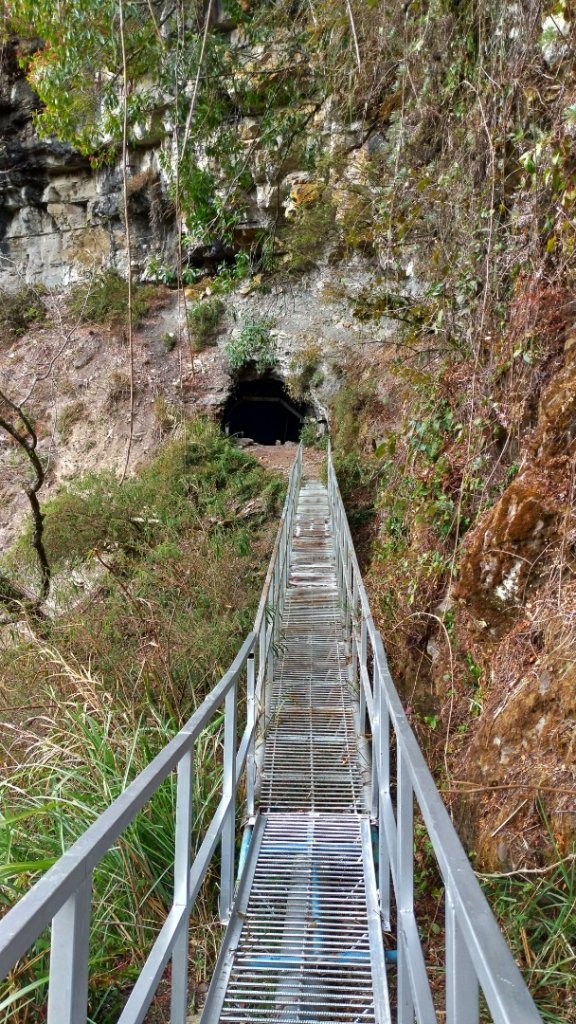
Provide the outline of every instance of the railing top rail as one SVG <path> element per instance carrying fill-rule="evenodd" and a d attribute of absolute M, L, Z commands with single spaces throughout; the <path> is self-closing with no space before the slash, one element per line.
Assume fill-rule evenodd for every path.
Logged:
<path fill-rule="evenodd" d="M 343 524 L 343 530 L 348 543 L 350 560 L 353 567 L 353 571 L 356 578 L 360 603 L 364 616 L 367 621 L 369 630 L 375 638 L 376 630 L 373 621 L 368 597 L 355 550 L 347 517 L 344 513 Z M 329 443 L 328 452 L 328 476 L 344 512 L 344 506 L 333 462 L 331 445 Z"/>
<path fill-rule="evenodd" d="M 476 877 L 409 722 L 391 678 L 381 638 L 378 633 L 375 656 L 384 688 L 391 722 L 397 739 L 398 751 L 403 757 L 421 813 L 429 835 L 446 889 L 455 906 L 466 944 L 473 959 L 477 974 L 495 1019 L 507 1024 L 541 1024 L 541 1017 L 535 1006 L 509 948 Z"/>
<path fill-rule="evenodd" d="M 334 468 L 330 447 L 328 457 L 329 496 L 341 513 L 341 530 L 360 603 L 359 611 L 366 626 L 376 670 L 375 677 L 380 680 L 391 724 L 397 739 L 398 757 L 402 757 L 442 875 L 448 898 L 452 901 L 465 943 L 494 1020 L 499 1024 L 541 1024 L 541 1018 L 471 866 L 409 722 L 391 677 L 381 637 L 373 621 L 366 591 L 359 567 Z M 376 719 L 370 722 L 373 727 L 380 728 L 380 723 Z"/>
<path fill-rule="evenodd" d="M 231 666 L 183 727 L 126 789 L 99 817 L 19 901 L 5 916 L 0 923 L 0 977 L 4 977 L 33 943 L 70 896 L 74 894 L 96 865 L 187 752 L 223 702 L 254 648 L 256 637 L 252 631 L 244 641 Z"/>
<path fill-rule="evenodd" d="M 262 591 L 253 628 L 254 633 L 259 633 L 263 620 L 265 621 L 268 598 L 272 582 L 274 569 L 280 549 L 282 530 L 290 509 L 295 501 L 302 464 L 303 445 L 300 441 L 295 459 L 290 471 L 287 491 L 281 516 Z"/>

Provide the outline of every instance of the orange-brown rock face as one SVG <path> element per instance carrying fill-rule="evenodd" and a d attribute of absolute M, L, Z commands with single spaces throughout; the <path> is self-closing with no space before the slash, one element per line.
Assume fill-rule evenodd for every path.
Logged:
<path fill-rule="evenodd" d="M 467 540 L 461 566 L 461 574 L 457 594 L 476 618 L 497 632 L 510 621 L 510 617 L 525 600 L 530 590 L 549 568 L 551 554 L 565 543 L 567 522 L 571 515 L 574 498 L 573 474 L 576 443 L 576 347 L 570 338 L 566 348 L 566 366 L 552 378 L 541 395 L 537 428 L 529 446 L 524 466 L 506 489 L 494 507 L 483 518 Z"/>

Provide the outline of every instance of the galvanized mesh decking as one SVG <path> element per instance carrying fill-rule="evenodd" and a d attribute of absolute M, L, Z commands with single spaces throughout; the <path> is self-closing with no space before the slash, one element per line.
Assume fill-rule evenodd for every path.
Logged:
<path fill-rule="evenodd" d="M 318 480 L 304 482 L 298 500 L 286 595 L 268 700 L 264 758 L 259 788 L 260 813 L 252 842 L 250 858 L 220 960 L 220 998 L 213 1001 L 206 1019 L 234 1024 L 258 1023 L 356 1024 L 389 1021 L 381 929 L 373 867 L 370 828 L 363 797 L 367 767 L 357 733 L 357 697 L 350 681 L 350 661 L 346 646 L 327 491 Z"/>
<path fill-rule="evenodd" d="M 269 719 L 260 792 L 260 807 L 269 811 L 301 810 L 352 811 L 361 809 L 363 774 L 354 718 L 357 700 L 349 682 L 349 664 L 344 636 L 344 625 L 337 583 L 334 544 L 330 527 L 327 489 L 316 480 L 303 484 L 299 497 L 290 562 L 289 581 L 270 696 Z"/>

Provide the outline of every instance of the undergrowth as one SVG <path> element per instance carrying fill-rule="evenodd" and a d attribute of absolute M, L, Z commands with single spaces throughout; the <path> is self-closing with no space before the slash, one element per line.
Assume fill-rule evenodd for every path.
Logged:
<path fill-rule="evenodd" d="M 0 650 L 1 697 L 4 717 L 0 787 L 1 904 L 10 906 L 128 784 L 192 713 L 229 664 L 252 622 L 284 485 L 223 438 L 214 426 L 196 420 L 147 467 L 121 486 L 112 474 L 92 475 L 64 491 L 45 507 L 48 546 L 57 579 L 58 615 L 24 635 L 5 637 Z M 170 903 L 171 879 L 165 865 L 172 863 L 174 783 L 169 779 L 96 872 L 94 881 L 90 1019 L 105 1024 L 114 1018 Z M 46 980 L 47 940 L 41 939 L 31 960 L 23 961 L 4 986 L 0 998 L 1 1019 L 20 1023 L 37 1020 Z M 195 845 L 214 809 L 220 774 L 220 717 L 201 738 L 195 783 Z M 195 980 L 203 983 L 214 955 L 215 888 L 207 885 L 192 932 Z M 11 572 L 32 572 L 24 541 L 12 556 Z"/>
<path fill-rule="evenodd" d="M 116 270 L 111 268 L 101 272 L 88 281 L 73 286 L 69 298 L 69 308 L 74 317 L 84 323 L 107 324 L 113 326 L 121 326 L 126 324 L 128 315 L 128 283 Z M 134 287 L 132 297 L 132 317 L 136 327 L 145 319 L 153 304 L 157 302 L 161 293 L 156 285 L 148 284 Z"/>
<path fill-rule="evenodd" d="M 213 343 L 218 328 L 225 310 L 225 304 L 219 297 L 215 296 L 197 300 L 189 305 L 187 312 L 188 326 L 194 351 L 200 351 L 205 347 Z"/>
<path fill-rule="evenodd" d="M 31 327 L 40 325 L 46 318 L 47 312 L 43 297 L 46 290 L 41 286 L 35 286 L 25 285 L 15 292 L 10 292 L 4 289 L 0 289 L 0 331 L 2 344 L 22 335 Z"/>
<path fill-rule="evenodd" d="M 271 333 L 272 321 L 265 319 L 246 320 L 237 336 L 232 338 L 226 347 L 226 353 L 231 370 L 237 373 L 253 365 L 258 373 L 262 374 L 273 369 L 277 361 L 275 340 Z"/>
<path fill-rule="evenodd" d="M 574 936 L 576 932 L 576 858 L 565 862 L 556 849 L 556 863 L 544 868 L 540 874 L 523 874 L 521 870 L 506 877 L 486 877 L 482 880 L 484 891 L 494 910 L 511 948 L 516 951 L 530 990 L 545 1021 L 550 1024 L 573 1020 L 576 1012 L 576 951 L 574 947 Z"/>

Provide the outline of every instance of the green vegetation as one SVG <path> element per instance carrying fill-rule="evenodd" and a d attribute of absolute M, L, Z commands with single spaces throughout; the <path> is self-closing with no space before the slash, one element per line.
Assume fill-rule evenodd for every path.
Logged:
<path fill-rule="evenodd" d="M 319 387 L 324 380 L 320 368 L 322 353 L 319 344 L 315 341 L 311 340 L 301 349 L 291 363 L 289 375 L 287 381 L 287 389 L 292 398 L 298 401 L 303 401 L 309 396 L 311 387 Z"/>
<path fill-rule="evenodd" d="M 217 295 L 197 300 L 188 305 L 187 316 L 192 346 L 198 352 L 208 345 L 213 344 L 215 340 L 215 336 L 226 308 L 224 303 Z"/>
<path fill-rule="evenodd" d="M 162 344 L 168 353 L 172 352 L 175 348 L 177 344 L 177 336 L 175 332 L 165 332 L 161 339 Z"/>
<path fill-rule="evenodd" d="M 517 871 L 506 877 L 483 877 L 483 887 L 511 947 L 517 951 L 527 982 L 545 1021 L 554 1024 L 563 1020 L 570 1020 L 576 1008 L 576 981 L 574 969 L 576 959 L 571 939 L 576 929 L 576 861 L 570 858 L 566 863 L 556 846 L 554 860 L 539 878 Z"/>
<path fill-rule="evenodd" d="M 70 292 L 69 307 L 72 314 L 83 323 L 99 323 L 119 326 L 127 323 L 128 313 L 128 283 L 115 269 L 107 269 L 96 275 L 89 281 L 75 285 Z M 144 285 L 134 288 L 132 298 L 132 314 L 134 326 L 139 325 L 146 317 L 152 304 L 159 296 L 158 288 L 153 285 Z"/>
<path fill-rule="evenodd" d="M 371 276 L 360 292 L 350 288 L 350 308 L 359 321 L 382 328 L 384 343 L 372 362 L 352 348 L 333 409 L 335 455 L 343 493 L 363 547 L 375 615 L 386 640 L 396 680 L 428 737 L 430 758 L 453 799 L 451 777 L 476 781 L 482 758 L 482 797 L 467 806 L 469 830 L 484 841 L 478 861 L 494 868 L 499 842 L 512 843 L 514 864 L 541 864 L 543 825 L 532 805 L 521 829 L 512 813 L 528 777 L 541 781 L 549 814 L 556 805 L 558 764 L 573 765 L 573 751 L 563 739 L 575 706 L 559 697 L 574 660 L 574 507 L 573 340 L 576 177 L 574 164 L 575 78 L 572 5 L 452 0 L 306 0 L 225 4 L 238 33 L 209 32 L 189 136 L 181 152 L 190 110 L 188 84 L 197 74 L 203 18 L 180 32 L 179 12 L 126 0 L 129 141 L 144 138 L 169 119 L 179 147 L 179 165 L 166 155 L 163 171 L 188 232 L 183 247 L 252 245 L 233 266 L 219 266 L 214 289 L 223 294 L 250 272 L 300 273 L 349 256 Z M 118 5 L 112 0 L 11 0 L 11 29 L 45 40 L 42 49 L 22 58 L 43 102 L 36 115 L 37 127 L 78 147 L 97 165 L 116 158 L 122 134 Z M 516 956 L 537 981 L 542 1007 L 554 1023 L 573 1019 L 573 950 L 544 936 L 542 914 L 567 928 L 574 883 L 556 868 L 541 877 L 518 874 L 493 893 L 509 924 Z M 276 354 L 267 321 L 247 321 L 226 350 L 233 371 L 273 369 Z M 243 226 L 262 181 L 276 191 L 279 213 L 290 191 L 293 216 L 247 238 Z M 123 559 L 149 527 L 141 511 L 130 526 L 122 515 L 94 545 L 104 559 Z M 508 556 L 524 575 L 515 597 L 490 618 L 489 592 Z M 291 391 L 302 398 L 320 370 L 310 353 L 292 368 Z M 563 856 L 574 847 L 573 816 L 563 804 L 553 827 Z M 530 690 L 548 677 L 558 708 L 556 722 L 544 693 Z M 534 521 L 515 514 L 524 501 L 544 510 Z M 493 837 L 485 819 L 504 820 L 511 813 L 511 824 Z M 518 689 L 535 717 L 520 707 L 505 721 Z M 156 265 L 157 278 L 174 284 L 175 271 Z M 79 527 L 72 548 L 92 549 Z M 152 87 L 146 77 L 151 66 L 158 72 Z M 111 71 L 94 82 L 94 67 Z M 554 19 L 569 25 L 568 41 Z M 294 168 L 304 187 L 293 187 Z"/>
<path fill-rule="evenodd" d="M 238 336 L 231 339 L 225 349 L 230 367 L 234 372 L 239 372 L 252 364 L 259 373 L 264 373 L 274 368 L 276 364 L 276 352 L 275 341 L 271 333 L 272 322 L 268 320 L 247 320 L 242 327 Z"/>
<path fill-rule="evenodd" d="M 47 313 L 44 301 L 45 289 L 40 286 L 31 286 L 27 285 L 14 292 L 10 292 L 0 288 L 0 344 L 4 344 L 23 334 L 32 327 L 40 324 L 45 320 Z"/>
<path fill-rule="evenodd" d="M 58 422 L 58 427 L 61 440 L 66 440 L 69 436 L 74 426 L 84 418 L 86 414 L 86 406 L 84 401 L 77 400 L 64 406 L 59 415 Z"/>
<path fill-rule="evenodd" d="M 301 274 L 314 269 L 322 257 L 327 245 L 338 238 L 335 228 L 335 207 L 329 196 L 322 196 L 310 204 L 297 209 L 293 219 L 279 232 L 279 243 L 281 248 L 286 250 L 282 266 L 291 274 Z"/>
<path fill-rule="evenodd" d="M 305 447 L 316 448 L 322 450 L 327 450 L 328 446 L 328 434 L 319 434 L 319 426 L 317 421 L 313 419 L 307 419 L 303 424 L 300 434 L 300 440 Z"/>
<path fill-rule="evenodd" d="M 0 649 L 1 700 L 8 723 L 3 731 L 0 778 L 0 902 L 7 907 L 80 834 L 152 757 L 200 703 L 228 665 L 251 625 L 283 493 L 283 482 L 266 474 L 251 458 L 232 446 L 211 424 L 195 420 L 145 469 L 121 486 L 111 473 L 97 474 L 79 481 L 45 506 L 48 553 L 61 583 L 56 588 L 60 614 L 42 627 L 42 634 L 5 638 Z M 170 900 L 171 878 L 164 873 L 172 851 L 173 784 L 167 783 L 96 872 L 90 1018 L 102 1024 L 113 1021 Z M 43 938 L 34 967 L 27 960 L 1 989 L 0 1006 L 5 1021 L 34 1020 L 46 981 L 47 947 Z M 197 841 L 211 812 L 219 777 L 220 723 L 219 719 L 202 740 L 203 750 L 196 775 Z M 207 885 L 192 934 L 197 946 L 197 981 L 206 980 L 207 957 L 213 956 L 214 887 Z M 34 572 L 25 540 L 11 557 L 11 576 Z M 90 581 L 90 595 L 77 587 L 78 571 Z M 31 720 L 26 710 L 32 702 L 37 710 Z"/>

